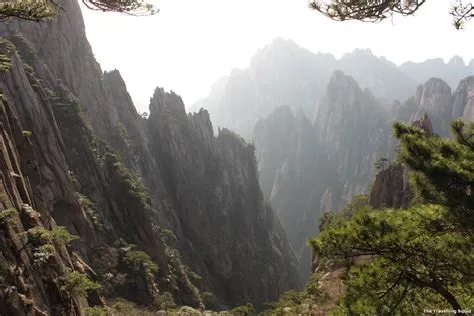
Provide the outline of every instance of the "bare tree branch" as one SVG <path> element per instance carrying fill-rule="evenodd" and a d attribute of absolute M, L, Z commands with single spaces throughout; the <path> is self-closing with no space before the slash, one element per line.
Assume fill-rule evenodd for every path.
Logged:
<path fill-rule="evenodd" d="M 379 22 L 385 19 L 390 18 L 397 14 L 404 16 L 412 15 L 419 10 L 420 7 L 426 3 L 426 0 L 309 0 L 309 7 L 334 20 L 339 21 L 355 20 L 365 22 Z M 453 19 L 453 24 L 456 29 L 462 29 L 467 21 L 474 17 L 474 7 L 471 2 L 466 3 L 461 0 L 454 0 L 449 12 Z"/>
<path fill-rule="evenodd" d="M 314 0 L 310 0 L 309 7 L 334 20 L 340 21 L 353 20 L 368 22 L 378 22 L 387 18 L 391 17 L 394 13 L 406 16 L 414 14 L 427 0 L 334 0 L 328 1 Z"/>

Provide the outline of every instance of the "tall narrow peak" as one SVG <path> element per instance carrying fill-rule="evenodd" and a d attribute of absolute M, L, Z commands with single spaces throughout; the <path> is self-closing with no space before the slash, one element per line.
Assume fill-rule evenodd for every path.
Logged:
<path fill-rule="evenodd" d="M 441 79 L 437 78 L 430 78 L 423 86 L 423 91 L 420 99 L 418 116 L 421 116 L 422 112 L 427 112 L 432 120 L 435 132 L 445 136 L 450 136 L 449 123 L 452 118 L 452 100 L 451 89 L 447 83 Z"/>
<path fill-rule="evenodd" d="M 321 143 L 327 147 L 332 161 L 337 161 L 339 177 L 346 180 L 345 194 L 347 199 L 353 195 L 365 192 L 366 185 L 373 175 L 373 164 L 377 158 L 389 156 L 390 149 L 387 140 L 391 133 L 390 117 L 387 109 L 383 106 L 369 93 L 362 91 L 357 82 L 351 77 L 346 75 L 341 71 L 335 71 L 328 84 L 325 96 L 321 99 L 318 113 L 314 122 L 315 127 L 319 132 Z"/>

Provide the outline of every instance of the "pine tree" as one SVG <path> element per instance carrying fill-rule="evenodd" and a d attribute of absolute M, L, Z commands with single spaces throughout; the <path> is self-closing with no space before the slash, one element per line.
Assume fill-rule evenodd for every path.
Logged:
<path fill-rule="evenodd" d="M 394 134 L 401 142 L 399 159 L 411 169 L 412 182 L 421 203 L 404 210 L 386 209 L 376 210 L 362 204 L 345 220 L 332 222 L 310 243 L 323 264 L 336 263 L 345 265 L 349 271 L 346 280 L 347 292 L 340 304 L 340 313 L 395 315 L 419 314 L 427 307 L 457 310 L 474 306 L 474 278 L 474 197 L 471 193 L 471 188 L 474 184 L 474 124 L 457 120 L 452 123 L 453 139 L 436 136 L 429 137 L 418 129 L 399 123 L 394 124 Z"/>

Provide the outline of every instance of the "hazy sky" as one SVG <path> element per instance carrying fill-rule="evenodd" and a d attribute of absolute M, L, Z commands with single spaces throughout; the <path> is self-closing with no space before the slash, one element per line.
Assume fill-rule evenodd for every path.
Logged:
<path fill-rule="evenodd" d="M 229 73 L 233 67 L 246 68 L 251 57 L 261 48 L 277 37 L 293 39 L 296 43 L 314 52 L 329 52 L 339 58 L 343 53 L 352 51 L 356 48 L 370 48 L 375 55 L 384 56 L 397 64 L 408 60 L 421 61 L 430 58 L 441 57 L 447 60 L 457 54 L 469 62 L 474 56 L 472 40 L 474 36 L 474 21 L 468 24 L 466 30 L 456 32 L 448 12 L 451 0 L 429 0 L 414 17 L 397 17 L 393 20 L 375 24 L 356 22 L 334 22 L 309 9 L 306 0 L 203 0 L 199 1 L 183 0 L 152 0 L 160 9 L 160 13 L 151 17 L 133 17 L 109 13 L 94 12 L 83 8 L 88 38 L 103 70 L 119 69 L 140 112 L 148 111 L 148 101 L 155 87 L 159 86 L 180 94 L 187 106 L 206 96 L 216 79 Z"/>

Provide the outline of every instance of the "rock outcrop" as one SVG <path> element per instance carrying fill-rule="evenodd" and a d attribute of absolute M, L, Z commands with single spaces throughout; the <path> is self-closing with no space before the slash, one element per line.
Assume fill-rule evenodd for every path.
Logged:
<path fill-rule="evenodd" d="M 5 282 L 9 287 L 1 297 L 17 311 L 21 308 L 36 308 L 49 314 L 56 305 L 64 309 L 65 316 L 74 307 L 74 314 L 83 315 L 85 307 L 103 304 L 96 293 L 90 291 L 88 299 L 72 297 L 73 305 L 67 293 L 53 289 L 44 295 L 44 281 L 61 277 L 67 269 L 93 271 L 90 276 L 102 285 L 107 299 L 122 297 L 141 305 L 153 306 L 170 297 L 178 304 L 203 308 L 203 292 L 214 292 L 213 308 L 223 308 L 250 302 L 259 308 L 285 291 L 300 286 L 296 260 L 282 228 L 269 205 L 265 204 L 258 183 L 254 149 L 228 130 L 222 130 L 215 138 L 207 111 L 186 115 L 182 101 L 176 94 L 157 89 L 151 101 L 149 119 L 139 117 L 118 71 L 103 73 L 95 60 L 86 36 L 78 2 L 58 1 L 64 9 L 56 20 L 38 23 L 13 21 L 2 24 L 0 90 L 3 100 L 1 134 L 10 142 L 1 158 L 6 166 L 2 168 L 4 193 L 0 199 L 0 206 L 16 209 L 21 214 L 22 205 L 29 205 L 39 213 L 41 221 L 33 225 L 53 229 L 57 223 L 79 238 L 55 257 L 59 263 L 52 267 L 53 272 L 42 275 L 38 270 L 24 272 L 31 281 L 32 290 L 19 286 L 19 281 L 11 278 Z M 8 226 L 2 229 L 5 237 L 1 253 L 9 253 L 15 235 Z M 8 269 L 20 263 L 19 258 L 9 257 L 2 265 Z M 32 228 L 23 222 L 24 230 Z"/>
<path fill-rule="evenodd" d="M 396 208 L 405 208 L 409 206 L 413 198 L 413 194 L 409 180 L 409 171 L 403 164 L 394 164 L 379 172 L 376 175 L 371 188 L 369 196 L 369 205 L 375 208 L 389 207 Z"/>

